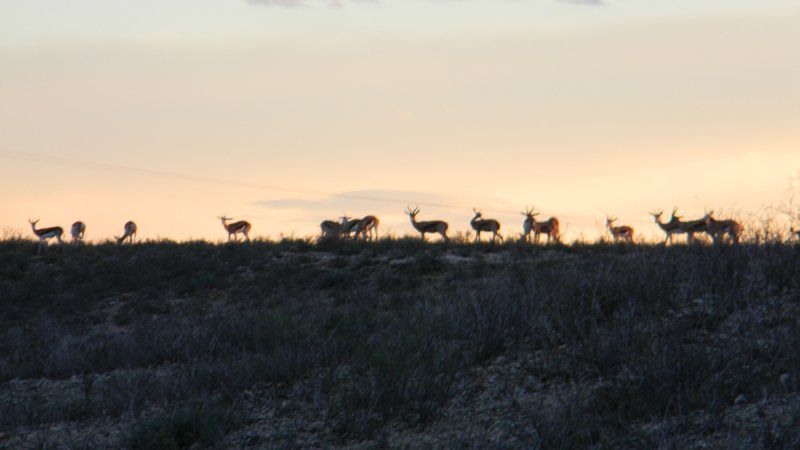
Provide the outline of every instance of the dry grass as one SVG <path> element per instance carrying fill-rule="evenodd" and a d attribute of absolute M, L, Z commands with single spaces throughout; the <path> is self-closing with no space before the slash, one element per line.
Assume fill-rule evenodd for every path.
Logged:
<path fill-rule="evenodd" d="M 489 415 L 511 423 L 503 436 L 473 434 L 475 444 L 541 446 L 546 448 L 670 446 L 694 445 L 702 440 L 732 446 L 767 445 L 787 448 L 799 443 L 797 393 L 800 250 L 780 243 L 731 247 L 580 244 L 571 246 L 425 244 L 413 239 L 386 239 L 373 244 L 288 240 L 237 245 L 155 242 L 132 246 L 101 245 L 52 249 L 37 257 L 35 243 L 8 238 L 0 244 L 0 430 L 14 446 L 58 444 L 85 447 L 105 442 L 138 448 L 232 445 L 264 446 L 373 444 L 452 445 L 437 425 L 453 420 L 455 408 L 473 385 L 497 368 L 511 381 L 509 405 Z M 762 410 L 749 427 L 729 425 L 731 414 L 766 397 L 767 401 L 779 394 L 788 408 L 774 416 Z M 402 441 L 415 434 L 420 441 Z"/>

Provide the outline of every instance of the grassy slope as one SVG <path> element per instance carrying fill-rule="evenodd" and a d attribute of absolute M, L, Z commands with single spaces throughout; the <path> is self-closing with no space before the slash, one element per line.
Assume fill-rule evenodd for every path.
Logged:
<path fill-rule="evenodd" d="M 800 251 L 793 246 L 687 247 L 577 245 L 572 247 L 433 245 L 402 239 L 369 244 L 312 244 L 302 241 L 232 245 L 152 243 L 120 248 L 111 244 L 49 251 L 37 257 L 35 244 L 19 240 L 0 243 L 0 445 L 31 446 L 57 442 L 80 446 L 185 447 L 192 444 L 265 446 L 310 445 L 520 445 L 569 448 L 590 446 L 633 447 L 710 445 L 796 447 L 800 444 L 800 402 L 797 391 L 800 339 Z"/>

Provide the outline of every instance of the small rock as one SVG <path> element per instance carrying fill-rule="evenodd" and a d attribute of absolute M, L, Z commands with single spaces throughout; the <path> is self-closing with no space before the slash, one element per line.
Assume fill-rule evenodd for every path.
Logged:
<path fill-rule="evenodd" d="M 787 373 L 782 373 L 784 374 L 780 375 L 779 379 L 785 390 L 789 391 L 789 387 L 790 375 Z"/>
<path fill-rule="evenodd" d="M 735 405 L 739 405 L 744 403 L 747 401 L 747 397 L 745 395 L 741 394 L 740 394 L 735 398 L 734 403 Z"/>

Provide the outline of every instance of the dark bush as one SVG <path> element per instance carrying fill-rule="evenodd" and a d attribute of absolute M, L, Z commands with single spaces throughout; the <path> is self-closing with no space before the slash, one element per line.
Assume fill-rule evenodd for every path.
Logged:
<path fill-rule="evenodd" d="M 173 412 L 149 418 L 137 424 L 128 437 L 126 444 L 130 449 L 186 449 L 198 444 L 207 447 L 211 447 L 242 420 L 223 408 L 200 404 L 178 409 Z"/>

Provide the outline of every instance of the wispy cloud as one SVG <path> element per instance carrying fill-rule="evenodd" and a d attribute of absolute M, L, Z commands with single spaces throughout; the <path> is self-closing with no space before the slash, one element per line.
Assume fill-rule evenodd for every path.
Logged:
<path fill-rule="evenodd" d="M 285 7 L 303 7 L 316 5 L 320 5 L 332 7 L 342 7 L 347 3 L 375 3 L 379 0 L 247 0 L 248 3 L 253 5 Z"/>
<path fill-rule="evenodd" d="M 378 207 L 387 207 L 397 209 L 403 207 L 407 204 L 456 209 L 461 205 L 455 197 L 444 194 L 430 192 L 416 191 L 386 190 L 362 190 L 344 192 L 321 198 L 284 198 L 267 200 L 256 202 L 257 206 L 278 209 L 318 210 L 367 210 Z"/>
<path fill-rule="evenodd" d="M 466 203 L 460 196 L 433 192 L 394 190 L 362 190 L 344 192 L 324 197 L 314 198 L 282 198 L 259 201 L 253 205 L 276 210 L 303 212 L 308 212 L 314 215 L 329 215 L 379 213 L 397 214 L 402 215 L 407 205 L 420 206 L 425 210 L 442 214 L 460 216 L 465 214 L 469 215 L 473 206 L 480 208 L 487 212 L 505 214 L 516 214 L 515 207 L 500 199 L 490 196 L 471 193 Z"/>
<path fill-rule="evenodd" d="M 291 7 L 299 7 L 306 6 L 309 2 L 305 0 L 247 0 L 248 3 L 253 5 L 266 6 Z M 334 5 L 340 3 L 340 1 L 332 0 L 328 0 L 325 2 Z"/>
<path fill-rule="evenodd" d="M 317 5 L 323 5 L 331 7 L 342 7 L 349 3 L 363 4 L 368 3 L 379 3 L 381 0 L 247 0 L 248 3 L 253 5 L 285 7 L 303 7 Z M 553 0 L 557 2 L 581 6 L 600 6 L 605 4 L 605 0 Z M 452 3 L 457 3 L 460 1 L 452 1 Z M 428 0 L 431 1 L 442 1 L 440 0 Z"/>
<path fill-rule="evenodd" d="M 600 6 L 605 5 L 605 0 L 558 0 L 559 2 L 564 3 L 581 6 Z"/>

